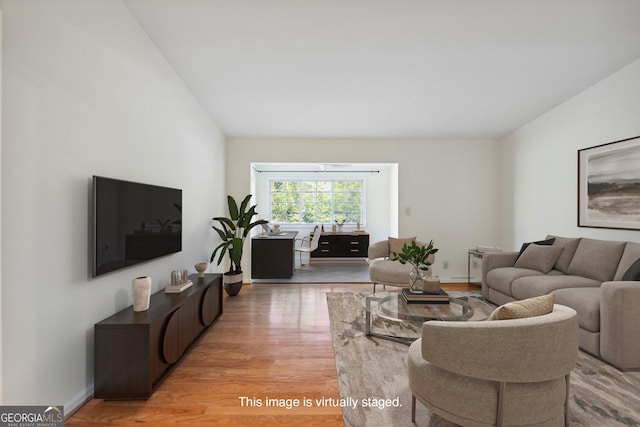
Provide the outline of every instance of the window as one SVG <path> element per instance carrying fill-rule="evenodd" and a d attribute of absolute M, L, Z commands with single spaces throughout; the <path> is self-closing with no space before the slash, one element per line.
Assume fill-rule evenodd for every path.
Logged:
<path fill-rule="evenodd" d="M 364 205 L 363 201 L 364 187 L 364 180 L 270 180 L 270 198 L 271 202 L 270 213 L 271 222 L 280 223 L 303 224 L 314 224 L 339 222 L 349 224 L 364 223 Z"/>

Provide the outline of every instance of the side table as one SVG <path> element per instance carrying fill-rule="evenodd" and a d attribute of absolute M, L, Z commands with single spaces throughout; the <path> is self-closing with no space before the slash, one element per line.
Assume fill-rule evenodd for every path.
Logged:
<path fill-rule="evenodd" d="M 471 286 L 472 282 L 471 281 L 471 274 L 470 276 L 471 268 L 471 261 L 472 257 L 482 259 L 483 257 L 484 252 L 479 251 L 476 249 L 469 249 L 468 252 L 468 273 L 467 278 L 468 282 L 468 286 Z"/>

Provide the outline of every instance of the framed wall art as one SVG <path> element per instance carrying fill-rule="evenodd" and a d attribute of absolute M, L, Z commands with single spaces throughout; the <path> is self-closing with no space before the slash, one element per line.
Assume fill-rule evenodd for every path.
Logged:
<path fill-rule="evenodd" d="M 578 150 L 578 227 L 586 227 L 640 230 L 640 136 Z"/>

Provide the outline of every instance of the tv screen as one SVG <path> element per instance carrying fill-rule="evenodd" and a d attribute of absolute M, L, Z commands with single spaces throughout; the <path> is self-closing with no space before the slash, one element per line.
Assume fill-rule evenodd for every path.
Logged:
<path fill-rule="evenodd" d="M 94 242 L 93 277 L 112 271 L 165 255 L 181 251 L 182 231 L 182 190 L 109 178 L 93 176 L 93 224 Z"/>

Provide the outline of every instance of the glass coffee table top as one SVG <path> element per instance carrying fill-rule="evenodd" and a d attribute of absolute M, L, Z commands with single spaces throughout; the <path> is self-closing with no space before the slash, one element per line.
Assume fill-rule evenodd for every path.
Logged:
<path fill-rule="evenodd" d="M 405 321 L 420 325 L 424 322 L 430 320 L 453 321 L 475 321 L 486 320 L 492 312 L 494 307 L 478 298 L 471 296 L 464 296 L 454 292 L 449 293 L 449 304 L 435 303 L 407 303 L 402 296 L 401 292 L 379 292 L 365 295 L 362 300 L 362 305 L 366 312 L 366 318 L 365 331 L 368 336 L 376 336 L 406 343 L 410 342 L 416 339 L 378 334 L 371 331 L 371 315 L 394 321 Z"/>

